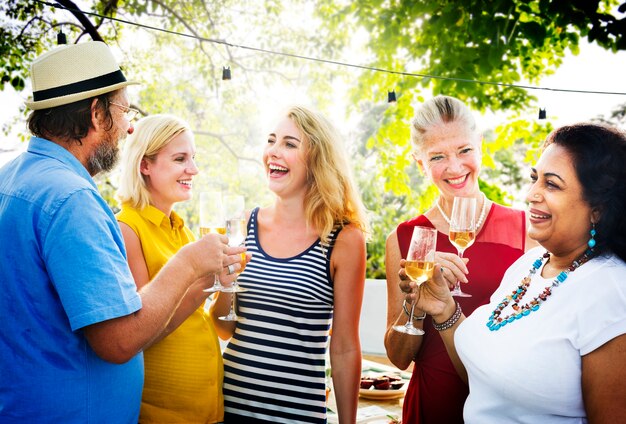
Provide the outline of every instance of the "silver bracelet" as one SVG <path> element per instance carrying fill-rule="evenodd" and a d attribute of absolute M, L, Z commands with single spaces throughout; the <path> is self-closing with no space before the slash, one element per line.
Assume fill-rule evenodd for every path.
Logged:
<path fill-rule="evenodd" d="M 408 308 L 406 299 L 404 299 L 402 307 L 404 311 L 408 318 L 410 316 L 410 312 Z M 424 320 L 426 316 L 426 314 L 424 311 L 423 315 L 419 316 L 414 315 L 413 318 L 414 321 L 417 321 Z"/>
<path fill-rule="evenodd" d="M 443 331 L 448 329 L 454 326 L 460 318 L 462 314 L 461 306 L 457 300 L 456 302 L 456 309 L 452 316 L 447 320 L 443 323 L 439 324 L 432 320 L 433 327 L 438 331 Z"/>

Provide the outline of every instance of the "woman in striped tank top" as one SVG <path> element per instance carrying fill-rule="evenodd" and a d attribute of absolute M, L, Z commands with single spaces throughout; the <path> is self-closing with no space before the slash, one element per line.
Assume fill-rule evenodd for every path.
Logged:
<path fill-rule="evenodd" d="M 340 422 L 355 422 L 361 367 L 361 354 L 358 328 L 366 266 L 365 232 L 367 224 L 363 206 L 351 176 L 346 153 L 342 149 L 338 133 L 324 117 L 303 107 L 292 107 L 269 136 L 263 156 L 269 188 L 276 195 L 274 205 L 254 209 L 249 215 L 246 247 L 253 256 L 238 280 L 248 291 L 237 295 L 238 312 L 242 319 L 235 324 L 219 321 L 215 318 L 227 313 L 231 294 L 220 293 L 211 310 L 221 338 L 231 338 L 224 353 L 225 423 L 326 423 L 325 356 L 331 325 L 330 354 L 335 394 Z"/>

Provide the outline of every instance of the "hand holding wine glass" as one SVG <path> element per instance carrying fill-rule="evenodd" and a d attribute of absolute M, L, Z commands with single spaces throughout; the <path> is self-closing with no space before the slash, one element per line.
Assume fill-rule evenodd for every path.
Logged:
<path fill-rule="evenodd" d="M 456 247 L 459 257 L 463 258 L 464 251 L 471 246 L 474 242 L 476 234 L 476 199 L 467 197 L 454 197 L 453 206 L 450 221 L 449 238 L 452 244 Z M 451 292 L 453 296 L 466 297 L 471 297 L 472 295 L 462 291 L 460 285 L 460 281 L 457 280 L 454 288 Z"/>
<path fill-rule="evenodd" d="M 416 226 L 413 231 L 405 266 L 406 275 L 419 286 L 428 280 L 433 276 L 436 245 L 437 231 L 433 228 Z M 394 330 L 403 333 L 413 335 L 423 335 L 424 331 L 415 327 L 413 321 L 415 302 L 412 302 L 408 320 L 405 325 L 397 325 L 393 327 Z"/>

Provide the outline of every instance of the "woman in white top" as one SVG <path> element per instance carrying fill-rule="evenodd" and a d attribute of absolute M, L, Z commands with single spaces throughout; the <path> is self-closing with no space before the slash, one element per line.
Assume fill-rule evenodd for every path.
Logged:
<path fill-rule="evenodd" d="M 407 298 L 417 300 L 417 306 L 431 315 L 460 375 L 469 382 L 470 394 L 464 408 L 465 423 L 599 423 L 622 422 L 626 416 L 626 235 L 626 224 L 623 215 L 626 205 L 626 135 L 612 128 L 593 124 L 577 124 L 556 129 L 546 140 L 541 158 L 531 172 L 532 183 L 526 199 L 529 204 L 530 224 L 529 235 L 541 245 L 525 254 L 508 269 L 499 288 L 492 296 L 490 303 L 477 309 L 466 319 L 441 276 L 441 269 L 436 267 L 434 278 L 421 286 Z M 401 287 L 406 291 L 415 286 L 404 279 Z"/>

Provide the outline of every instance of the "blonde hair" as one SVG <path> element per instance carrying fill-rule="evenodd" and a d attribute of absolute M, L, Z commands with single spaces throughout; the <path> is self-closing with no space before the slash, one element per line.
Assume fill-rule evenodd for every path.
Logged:
<path fill-rule="evenodd" d="M 120 204 L 128 203 L 135 208 L 142 209 L 151 204 L 151 196 L 140 169 L 142 159 L 146 159 L 152 161 L 161 150 L 168 145 L 173 138 L 186 131 L 191 132 L 188 123 L 174 116 L 163 114 L 155 114 L 141 119 L 136 123 L 134 132 L 126 139 L 121 159 L 121 174 L 117 197 Z"/>
<path fill-rule="evenodd" d="M 302 106 L 294 106 L 289 108 L 286 115 L 291 119 L 302 133 L 307 142 L 306 155 L 308 185 L 304 200 L 305 213 L 308 224 L 319 231 L 322 242 L 327 244 L 329 234 L 336 225 L 343 226 L 351 223 L 364 232 L 368 232 L 368 223 L 364 207 L 355 185 L 346 152 L 342 146 L 342 141 L 337 130 L 333 126 L 325 117 Z"/>
<path fill-rule="evenodd" d="M 411 123 L 411 138 L 415 151 L 419 153 L 423 145 L 426 134 L 432 127 L 439 127 L 448 123 L 459 123 L 465 126 L 468 132 L 477 138 L 472 141 L 479 141 L 481 136 L 478 131 L 474 117 L 468 107 L 458 99 L 450 96 L 439 95 L 422 103 L 417 111 Z"/>

